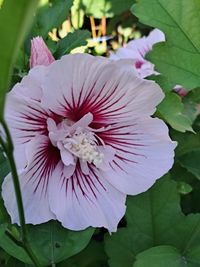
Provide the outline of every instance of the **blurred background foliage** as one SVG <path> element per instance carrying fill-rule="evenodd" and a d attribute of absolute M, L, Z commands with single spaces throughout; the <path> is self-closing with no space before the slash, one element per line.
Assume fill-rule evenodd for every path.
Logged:
<path fill-rule="evenodd" d="M 40 0 L 37 12 L 35 16 L 33 25 L 19 54 L 15 69 L 13 83 L 21 79 L 27 72 L 29 68 L 28 61 L 30 53 L 30 39 L 38 35 L 42 36 L 48 45 L 48 46 L 56 58 L 60 57 L 64 54 L 78 52 L 87 52 L 96 55 L 109 55 L 109 50 L 115 50 L 132 39 L 141 37 L 141 34 L 147 34 L 150 28 L 140 25 L 135 17 L 131 13 L 130 9 L 134 1 L 132 0 L 97 0 Z"/>
<path fill-rule="evenodd" d="M 40 261 L 44 266 L 59 267 L 160 267 L 184 267 L 200 267 L 200 115 L 200 71 L 200 38 L 199 34 L 200 18 L 197 14 L 200 10 L 200 0 L 137 0 L 110 0 L 40 0 L 37 11 L 33 13 L 34 21 L 18 53 L 11 79 L 11 87 L 29 72 L 30 40 L 37 35 L 42 36 L 56 59 L 67 53 L 87 52 L 94 55 L 107 56 L 112 52 L 125 45 L 129 40 L 136 39 L 148 34 L 152 28 L 157 27 L 164 31 L 167 41 L 164 45 L 159 43 L 147 57 L 150 61 L 154 63 L 161 75 L 148 78 L 156 81 L 161 87 L 165 93 L 166 97 L 157 109 L 156 116 L 161 118 L 169 125 L 171 138 L 178 142 L 175 158 L 175 163 L 170 173 L 161 179 L 148 191 L 140 195 L 128 198 L 126 216 L 120 223 L 118 232 L 109 236 L 104 229 L 90 229 L 80 232 L 74 232 L 63 229 L 59 223 L 51 222 L 37 226 L 29 226 L 29 239 L 35 253 Z M 11 225 L 9 217 L 4 207 L 2 198 L 0 196 L 0 267 L 30 267 L 30 261 L 24 251 L 10 240 L 4 231 L 8 229 L 19 236 L 19 228 L 15 225 Z M 2 151 L 0 151 L 0 184 L 9 171 L 9 165 Z M 175 84 L 180 84 L 188 88 L 186 96 L 182 97 L 172 90 Z M 2 3 L 10 0 L 0 0 L 0 6 L 2 10 Z"/>

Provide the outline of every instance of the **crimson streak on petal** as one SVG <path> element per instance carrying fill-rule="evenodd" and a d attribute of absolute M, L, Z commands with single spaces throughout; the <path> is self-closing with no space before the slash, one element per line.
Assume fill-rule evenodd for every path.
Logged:
<path fill-rule="evenodd" d="M 51 177 L 52 173 L 60 160 L 60 153 L 58 149 L 52 145 L 48 137 L 44 136 L 40 136 L 39 138 L 35 138 L 34 140 L 30 142 L 29 147 L 27 153 L 31 154 L 27 156 L 30 157 L 30 162 L 27 167 L 26 169 L 26 173 L 25 174 L 27 178 L 27 181 L 33 183 L 34 185 L 34 192 L 36 192 L 40 186 L 40 188 L 41 192 L 46 194 L 48 186 L 49 180 Z M 37 147 L 37 151 L 34 150 L 35 154 L 31 151 L 33 147 Z"/>

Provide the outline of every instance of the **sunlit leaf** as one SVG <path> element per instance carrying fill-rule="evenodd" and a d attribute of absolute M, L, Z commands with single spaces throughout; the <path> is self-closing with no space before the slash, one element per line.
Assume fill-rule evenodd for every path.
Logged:
<path fill-rule="evenodd" d="M 82 27 L 84 22 L 84 12 L 83 7 L 81 2 L 83 1 L 79 0 L 74 0 L 73 5 L 71 9 L 71 18 L 72 24 L 75 29 L 78 29 Z"/>
<path fill-rule="evenodd" d="M 139 0 L 137 4 L 133 5 L 132 11 L 139 19 L 143 23 L 153 27 L 161 29 L 165 33 L 167 42 L 155 45 L 147 58 L 154 63 L 158 71 L 177 84 L 180 84 L 186 88 L 194 88 L 199 86 L 200 82 L 200 30 L 199 32 L 200 24 L 200 19 L 199 15 L 200 11 L 200 0 L 166 0 Z"/>
<path fill-rule="evenodd" d="M 18 0 L 17 2 L 14 0 L 10 0 L 8 1 L 4 1 L 2 6 L 0 10 L 0 31 L 1 35 L 0 50 L 0 74 L 1 72 L 0 79 L 0 114 L 2 114 L 3 108 L 4 96 L 7 90 L 8 90 L 10 77 L 13 65 L 17 55 L 18 50 L 27 30 L 28 29 L 33 18 L 34 12 L 37 6 L 38 1 L 36 0 L 29 1 L 25 0 Z"/>
<path fill-rule="evenodd" d="M 65 54 L 71 53 L 69 52 L 72 50 L 80 46 L 86 45 L 87 43 L 86 39 L 90 38 L 91 35 L 89 31 L 85 30 L 77 30 L 75 31 L 76 32 L 70 33 L 64 38 L 60 40 L 57 44 L 57 48 L 55 53 L 55 57 L 58 58 Z"/>
<path fill-rule="evenodd" d="M 102 18 L 102 16 L 111 17 L 112 17 L 115 15 L 120 14 L 125 11 L 130 9 L 131 6 L 134 2 L 134 0 L 125 0 L 127 1 L 121 0 L 82 0 L 82 5 L 84 10 L 86 14 L 90 16 L 94 16 L 96 18 Z"/>
<path fill-rule="evenodd" d="M 33 33 L 30 34 L 35 36 L 39 35 L 45 38 L 50 30 L 52 30 L 52 28 L 56 28 L 58 27 L 66 20 L 73 2 L 73 0 L 55 0 L 50 3 L 51 4 L 48 3 L 40 8 L 38 11 L 36 16 L 35 21 L 33 28 Z"/>

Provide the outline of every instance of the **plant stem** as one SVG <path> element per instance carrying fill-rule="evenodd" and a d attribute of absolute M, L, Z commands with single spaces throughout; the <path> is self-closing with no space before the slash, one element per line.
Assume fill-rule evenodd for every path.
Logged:
<path fill-rule="evenodd" d="M 107 28 L 106 23 L 106 16 L 103 16 L 102 19 L 102 34 L 105 39 L 106 36 L 106 26 Z M 107 44 L 106 39 L 103 40 L 103 44 L 106 48 Z"/>
<path fill-rule="evenodd" d="M 28 233 L 27 228 L 25 220 L 24 209 L 23 204 L 22 197 L 19 180 L 15 162 L 13 154 L 14 149 L 12 140 L 10 132 L 7 125 L 5 121 L 1 117 L 1 123 L 5 132 L 6 137 L 7 139 L 7 143 L 5 143 L 1 138 L 0 140 L 8 158 L 10 164 L 14 187 L 16 198 L 18 210 L 19 218 L 21 229 L 21 245 L 27 253 L 30 258 L 35 266 L 37 267 L 41 267 L 41 266 L 34 254 L 28 242 L 28 237 L 27 239 Z"/>
<path fill-rule="evenodd" d="M 96 38 L 96 30 L 95 21 L 93 16 L 90 16 L 90 21 L 92 33 L 92 37 L 95 38 Z"/>

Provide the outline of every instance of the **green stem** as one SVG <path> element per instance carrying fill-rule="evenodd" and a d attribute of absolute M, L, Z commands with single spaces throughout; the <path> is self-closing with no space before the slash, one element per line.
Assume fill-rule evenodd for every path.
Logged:
<path fill-rule="evenodd" d="M 12 140 L 10 132 L 6 123 L 3 118 L 2 120 L 1 118 L 1 123 L 5 132 L 6 137 L 7 139 L 7 143 L 5 144 L 1 138 L 0 142 L 5 150 L 6 153 L 10 164 L 14 187 L 17 203 L 19 218 L 21 229 L 21 245 L 27 253 L 35 266 L 37 267 L 41 267 L 41 266 L 34 254 L 28 242 L 27 236 L 28 236 L 27 226 L 26 225 L 22 197 L 19 180 L 15 162 L 13 154 L 14 149 Z"/>
<path fill-rule="evenodd" d="M 5 142 L 4 142 L 2 137 L 0 135 L 0 146 L 2 146 L 4 152 L 7 153 L 7 148 Z"/>

